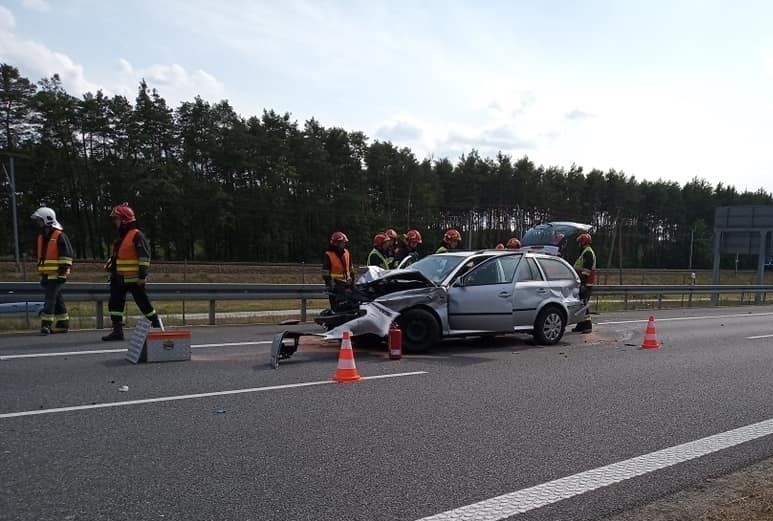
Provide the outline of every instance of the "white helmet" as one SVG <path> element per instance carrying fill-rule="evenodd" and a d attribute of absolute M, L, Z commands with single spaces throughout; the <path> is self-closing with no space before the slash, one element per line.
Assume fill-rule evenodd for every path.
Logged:
<path fill-rule="evenodd" d="M 63 230 L 63 228 L 59 222 L 57 221 L 55 211 L 47 207 L 44 206 L 37 209 L 31 216 L 32 219 L 42 219 L 45 224 L 59 230 Z"/>

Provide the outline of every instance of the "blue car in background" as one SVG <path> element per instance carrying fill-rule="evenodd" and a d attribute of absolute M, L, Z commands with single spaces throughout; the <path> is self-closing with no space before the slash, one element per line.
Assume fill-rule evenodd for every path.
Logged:
<path fill-rule="evenodd" d="M 45 304 L 44 302 L 15 302 L 13 303 L 0 303 L 0 318 L 5 317 L 24 316 L 28 315 L 33 316 L 39 316 L 43 311 Z"/>

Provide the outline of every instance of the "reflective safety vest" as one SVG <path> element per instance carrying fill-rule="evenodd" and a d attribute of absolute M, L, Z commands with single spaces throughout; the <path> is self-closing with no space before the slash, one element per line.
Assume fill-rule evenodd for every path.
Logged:
<path fill-rule="evenodd" d="M 371 258 L 375 255 L 380 263 L 380 267 L 382 267 L 385 269 L 391 269 L 391 264 L 390 260 L 385 257 L 377 248 L 373 248 L 369 254 L 367 261 L 367 265 L 373 265 Z"/>
<path fill-rule="evenodd" d="M 66 277 L 70 272 L 70 267 L 72 264 L 72 258 L 66 257 L 60 257 L 58 242 L 59 238 L 63 233 L 59 230 L 54 228 L 46 244 L 44 244 L 45 239 L 43 234 L 39 234 L 37 240 L 37 254 L 38 262 L 37 269 L 39 274 L 54 278 L 59 276 L 59 271 L 60 265 L 66 265 L 67 267 L 63 276 Z"/>
<path fill-rule="evenodd" d="M 330 277 L 334 279 L 346 282 L 351 280 L 351 263 L 349 251 L 345 249 L 342 257 L 335 252 L 329 250 L 325 252 L 330 261 Z"/>
<path fill-rule="evenodd" d="M 122 241 L 118 249 L 115 253 L 115 269 L 117 274 L 122 276 L 125 283 L 130 283 L 137 282 L 139 275 L 139 266 L 149 266 L 149 258 L 140 258 L 134 243 L 135 236 L 140 232 L 136 228 L 128 231 Z"/>
<path fill-rule="evenodd" d="M 586 245 L 577 259 L 574 264 L 574 268 L 578 274 L 587 276 L 586 285 L 592 285 L 595 283 L 596 275 L 596 256 L 594 251 L 591 247 Z M 593 260 L 590 268 L 585 267 L 584 259 L 587 252 L 590 252 Z"/>

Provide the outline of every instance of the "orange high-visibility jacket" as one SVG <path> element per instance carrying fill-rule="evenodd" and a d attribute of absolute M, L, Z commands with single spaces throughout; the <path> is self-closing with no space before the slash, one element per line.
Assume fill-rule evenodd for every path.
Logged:
<path fill-rule="evenodd" d="M 122 276 L 124 283 L 136 283 L 139 278 L 141 272 L 146 272 L 151 260 L 146 256 L 142 256 L 135 243 L 135 238 L 140 231 L 135 228 L 127 231 L 114 254 L 115 262 L 114 267 L 115 273 Z"/>
<path fill-rule="evenodd" d="M 42 233 L 37 236 L 37 254 L 38 264 L 37 269 L 40 275 L 52 278 L 57 278 L 66 279 L 71 272 L 72 260 L 72 253 L 69 244 L 61 230 L 54 229 L 47 241 Z M 62 251 L 60 251 L 60 241 L 62 244 Z"/>
<path fill-rule="evenodd" d="M 344 281 L 350 281 L 352 272 L 350 255 L 348 249 L 346 249 L 341 257 L 336 252 L 329 250 L 325 251 L 330 263 L 330 269 L 329 273 L 323 273 L 323 277 L 328 275 L 334 279 Z"/>

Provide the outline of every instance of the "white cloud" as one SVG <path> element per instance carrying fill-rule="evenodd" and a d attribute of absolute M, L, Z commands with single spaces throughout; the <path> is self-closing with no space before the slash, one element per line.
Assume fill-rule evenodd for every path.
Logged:
<path fill-rule="evenodd" d="M 12 32 L 15 27 L 15 19 L 13 15 L 6 7 L 0 6 L 0 32 Z"/>
<path fill-rule="evenodd" d="M 15 34 L 15 21 L 13 15 L 6 9 L 0 6 L 0 55 L 5 62 L 20 68 L 25 75 L 32 75 L 33 82 L 36 76 L 50 77 L 54 74 L 59 74 L 65 87 L 78 93 L 98 89 L 97 85 L 88 81 L 85 77 L 83 67 L 72 60 L 65 54 L 53 51 L 37 42 L 20 38 Z"/>
<path fill-rule="evenodd" d="M 95 92 L 101 89 L 108 95 L 116 93 L 125 95 L 131 99 L 136 95 L 138 84 L 143 77 L 151 88 L 156 88 L 172 107 L 183 100 L 191 100 L 197 95 L 210 100 L 219 101 L 224 96 L 225 90 L 224 84 L 212 75 L 202 70 L 190 71 L 178 64 L 155 64 L 142 68 L 136 68 L 123 58 L 119 62 L 119 67 L 115 74 L 101 80 L 86 77 L 84 66 L 74 61 L 66 54 L 52 50 L 38 42 L 21 38 L 16 34 L 15 19 L 12 13 L 4 7 L 0 6 L 0 55 L 3 61 L 19 68 L 22 74 L 29 77 L 33 81 L 56 74 L 60 76 L 65 89 L 72 94 L 78 96 L 86 92 Z"/>
<path fill-rule="evenodd" d="M 122 58 L 120 62 L 120 78 L 119 89 L 122 94 L 130 96 L 136 93 L 136 88 L 141 79 L 145 79 L 149 86 L 157 89 L 170 105 L 174 106 L 181 101 L 191 101 L 197 95 L 209 100 L 218 101 L 225 96 L 225 87 L 223 83 L 210 74 L 203 70 L 189 71 L 178 64 L 154 64 L 144 68 L 136 68 L 129 62 Z"/>
<path fill-rule="evenodd" d="M 22 0 L 22 6 L 27 9 L 37 11 L 42 13 L 49 12 L 51 8 L 50 4 L 45 0 Z"/>

